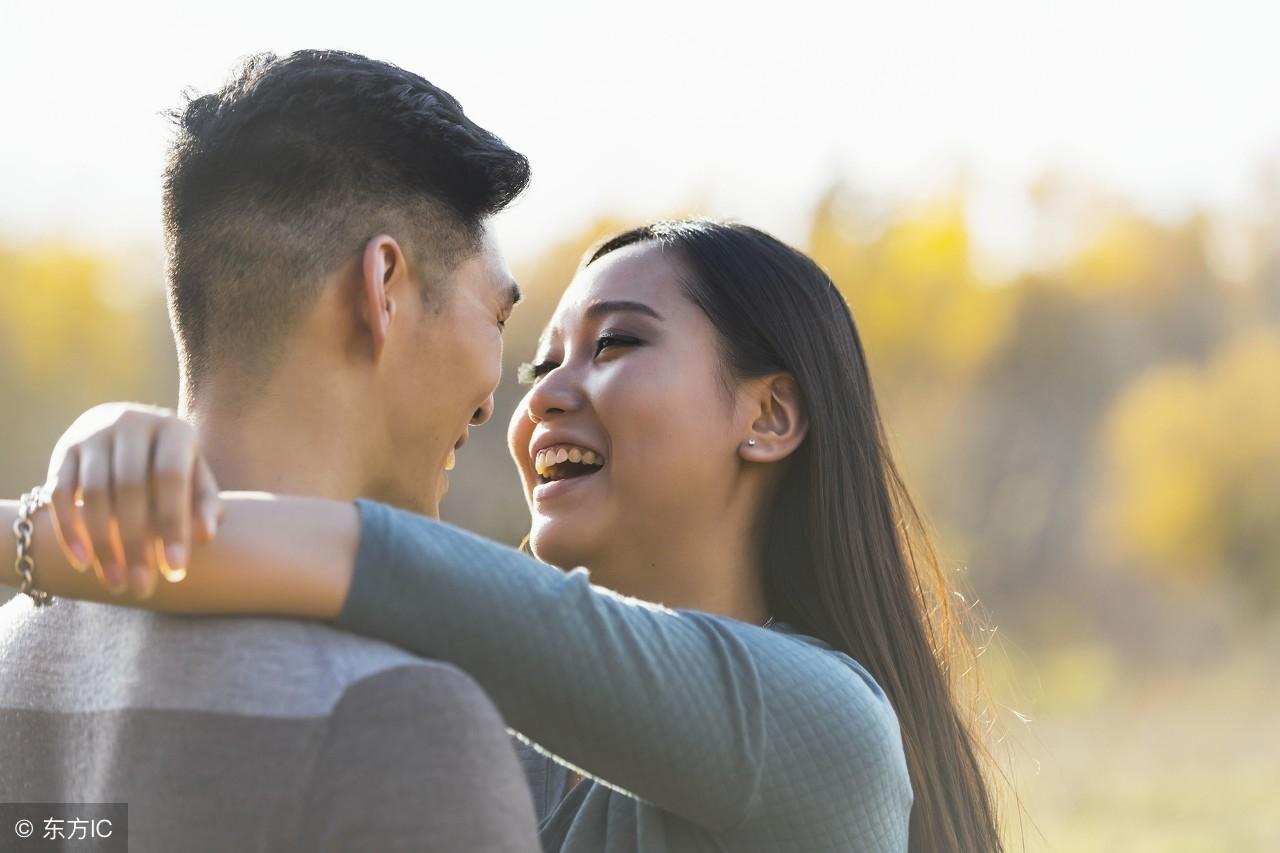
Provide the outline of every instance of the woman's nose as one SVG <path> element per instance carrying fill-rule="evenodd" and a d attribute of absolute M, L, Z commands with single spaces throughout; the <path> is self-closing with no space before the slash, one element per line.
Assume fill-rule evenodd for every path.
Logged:
<path fill-rule="evenodd" d="M 537 423 L 549 416 L 575 411 L 581 406 L 582 394 L 570 372 L 562 366 L 553 370 L 541 379 L 534 387 L 528 398 L 529 418 Z"/>

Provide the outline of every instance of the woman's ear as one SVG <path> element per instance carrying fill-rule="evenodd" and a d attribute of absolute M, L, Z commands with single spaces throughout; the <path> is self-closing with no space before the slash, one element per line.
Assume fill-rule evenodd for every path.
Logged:
<path fill-rule="evenodd" d="M 739 446 L 739 452 L 743 459 L 754 462 L 777 462 L 792 454 L 807 436 L 808 421 L 806 408 L 798 384 L 790 374 L 778 373 L 762 377 L 748 387 L 749 401 L 754 417 Z"/>
<path fill-rule="evenodd" d="M 407 267 L 403 253 L 396 240 L 388 235 L 383 234 L 370 239 L 364 249 L 361 268 L 361 316 L 369 332 L 375 361 L 381 358 L 396 310 L 396 301 L 401 291 L 400 286 L 407 277 Z"/>

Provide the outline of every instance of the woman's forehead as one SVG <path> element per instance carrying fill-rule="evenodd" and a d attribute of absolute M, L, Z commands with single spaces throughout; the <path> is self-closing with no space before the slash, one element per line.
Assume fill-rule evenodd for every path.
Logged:
<path fill-rule="evenodd" d="M 662 251 L 656 244 L 643 244 L 618 250 L 580 270 L 564 293 L 543 336 L 568 333 L 585 317 L 590 306 L 599 302 L 627 301 L 645 304 L 664 317 L 676 316 L 686 302 L 679 279 L 681 271 L 671 253 Z"/>

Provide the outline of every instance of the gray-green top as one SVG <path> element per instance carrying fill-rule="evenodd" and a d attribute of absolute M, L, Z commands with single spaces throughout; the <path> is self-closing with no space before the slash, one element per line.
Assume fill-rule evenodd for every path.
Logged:
<path fill-rule="evenodd" d="M 486 690 L 512 730 L 589 777 L 540 820 L 543 850 L 563 853 L 717 851 L 788 853 L 828 851 L 905 851 L 912 796 L 897 718 L 882 690 L 858 662 L 781 622 L 766 629 L 726 617 L 650 604 L 591 584 L 588 570 L 560 571 L 521 553 L 447 524 L 371 502 L 359 501 L 361 537 L 353 582 L 338 625 L 462 667 Z"/>

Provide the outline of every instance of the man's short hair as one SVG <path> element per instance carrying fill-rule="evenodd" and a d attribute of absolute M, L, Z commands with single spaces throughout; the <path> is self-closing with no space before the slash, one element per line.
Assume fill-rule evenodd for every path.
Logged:
<path fill-rule="evenodd" d="M 170 307 L 187 389 L 194 390 L 212 368 L 233 363 L 248 376 L 264 375 L 286 335 L 318 293 L 324 279 L 380 232 L 397 237 L 431 304 L 434 285 L 479 244 L 486 219 L 509 204 L 527 185 L 530 175 L 528 160 L 465 116 L 457 100 L 422 77 L 387 63 L 339 51 L 303 50 L 282 58 L 266 52 L 246 59 L 223 89 L 203 96 L 188 95 L 186 105 L 170 113 L 178 129 L 165 169 L 164 218 L 168 255 Z"/>

